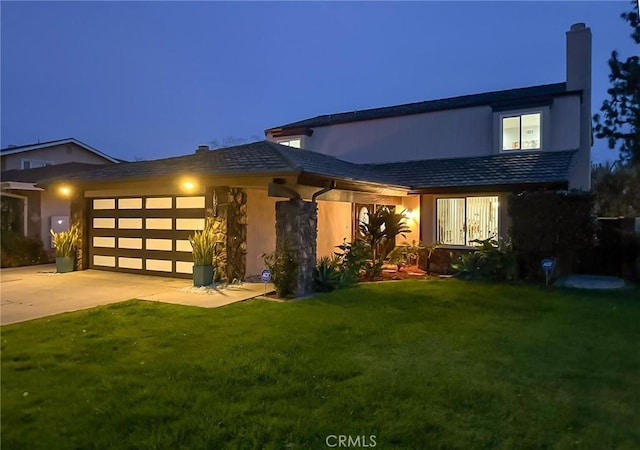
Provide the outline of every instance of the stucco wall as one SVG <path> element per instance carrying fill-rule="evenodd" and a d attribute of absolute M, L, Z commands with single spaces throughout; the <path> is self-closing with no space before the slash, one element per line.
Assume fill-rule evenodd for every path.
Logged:
<path fill-rule="evenodd" d="M 50 234 L 51 222 L 51 216 L 70 216 L 70 202 L 68 199 L 64 199 L 46 191 L 42 191 L 41 194 L 41 226 L 40 235 L 45 249 L 47 250 L 51 249 L 51 238 Z"/>
<path fill-rule="evenodd" d="M 435 195 L 421 195 L 421 212 L 420 216 L 421 238 L 424 245 L 432 244 L 435 240 Z"/>
<path fill-rule="evenodd" d="M 554 101 L 551 116 L 553 121 L 550 129 L 551 151 L 575 150 L 579 148 L 580 144 L 580 97 L 577 95 L 558 98 Z"/>
<path fill-rule="evenodd" d="M 58 164 L 73 162 L 100 164 L 112 163 L 108 160 L 72 143 L 62 145 L 58 145 L 40 149 L 28 151 L 2 157 L 2 170 L 22 169 L 21 163 L 22 159 L 29 159 L 49 161 Z"/>
<path fill-rule="evenodd" d="M 345 238 L 350 241 L 352 233 L 352 220 L 351 219 L 352 207 L 351 203 L 333 202 L 318 200 L 318 226 L 317 249 L 317 257 L 328 256 L 332 256 L 336 250 L 335 246 L 341 244 Z"/>
<path fill-rule="evenodd" d="M 259 275 L 264 268 L 263 261 L 259 256 L 264 253 L 275 251 L 275 203 L 284 199 L 268 197 L 266 190 L 252 189 L 247 189 L 247 276 Z M 343 242 L 344 238 L 350 239 L 351 233 L 351 203 L 318 201 L 318 223 L 317 256 L 331 256 L 335 250 L 335 246 Z"/>
<path fill-rule="evenodd" d="M 247 189 L 247 235 L 246 276 L 252 276 L 259 275 L 264 268 L 263 260 L 259 256 L 264 253 L 268 253 L 275 250 L 275 204 L 279 199 L 268 197 L 266 190 L 252 189 Z"/>
<path fill-rule="evenodd" d="M 305 136 L 303 143 L 305 149 L 327 154 L 352 162 L 388 162 L 425 159 L 482 156 L 501 153 L 501 116 L 534 111 L 542 111 L 542 151 L 554 151 L 575 150 L 580 147 L 580 118 L 581 104 L 579 95 L 569 95 L 555 98 L 551 106 L 545 106 L 494 112 L 490 106 L 483 106 L 340 124 L 315 128 L 312 137 Z"/>
<path fill-rule="evenodd" d="M 342 124 L 326 127 L 315 128 L 313 135 L 305 140 L 305 149 L 316 151 L 354 162 L 382 162 L 463 156 L 480 156 L 490 153 L 492 135 L 491 130 L 492 112 L 489 107 L 475 107 L 466 109 L 445 111 Z"/>
<path fill-rule="evenodd" d="M 414 241 L 417 243 L 421 241 L 420 234 L 420 213 L 421 215 L 420 206 L 420 196 L 416 195 L 403 198 L 403 202 L 401 208 L 396 209 L 399 213 L 403 210 L 411 211 L 410 217 L 405 221 L 411 230 L 411 231 L 405 234 L 405 237 L 399 236 L 396 237 L 396 245 L 406 242 L 410 244 Z"/>

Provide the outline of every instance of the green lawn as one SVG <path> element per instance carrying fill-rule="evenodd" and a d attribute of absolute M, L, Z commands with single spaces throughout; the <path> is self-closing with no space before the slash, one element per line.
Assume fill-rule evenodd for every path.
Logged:
<path fill-rule="evenodd" d="M 260 448 L 325 449 L 327 435 L 365 436 L 370 447 L 372 434 L 377 448 L 572 448 L 640 448 L 640 290 L 603 293 L 467 283 L 451 280 L 368 284 L 302 301 L 282 303 L 257 300 L 213 310 L 134 301 L 2 327 L 1 449 L 141 449 Z"/>

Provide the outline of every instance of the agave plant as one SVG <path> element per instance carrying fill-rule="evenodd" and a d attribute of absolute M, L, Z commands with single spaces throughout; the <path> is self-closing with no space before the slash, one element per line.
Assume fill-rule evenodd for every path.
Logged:
<path fill-rule="evenodd" d="M 56 255 L 59 257 L 71 257 L 75 256 L 76 250 L 80 240 L 80 233 L 78 228 L 75 224 L 68 231 L 54 232 L 51 228 L 50 232 L 53 244 L 56 250 Z"/>
<path fill-rule="evenodd" d="M 326 256 L 320 258 L 316 267 L 314 270 L 314 286 L 317 291 L 322 292 L 327 292 L 338 288 L 341 283 L 341 274 L 339 270 L 340 260 L 337 256 L 331 258 Z"/>
<path fill-rule="evenodd" d="M 193 235 L 189 236 L 189 241 L 193 249 L 192 253 L 194 261 L 194 265 L 199 266 L 205 266 L 214 265 L 214 262 L 218 255 L 218 246 L 216 240 L 216 234 L 212 226 L 208 225 L 201 231 L 195 231 Z"/>

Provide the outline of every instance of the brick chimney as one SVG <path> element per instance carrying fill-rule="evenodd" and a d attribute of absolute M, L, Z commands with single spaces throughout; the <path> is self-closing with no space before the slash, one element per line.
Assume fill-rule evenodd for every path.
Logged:
<path fill-rule="evenodd" d="M 199 145 L 195 152 L 196 153 L 204 153 L 209 151 L 210 150 L 208 145 Z"/>
<path fill-rule="evenodd" d="M 590 164 L 592 140 L 592 114 L 591 107 L 592 37 L 590 28 L 586 27 L 584 23 L 577 23 L 572 25 L 566 33 L 566 82 L 568 91 L 581 90 L 580 119 L 580 143 L 579 150 L 576 160 L 577 171 L 582 175 L 569 187 L 589 191 L 591 182 L 590 177 Z"/>

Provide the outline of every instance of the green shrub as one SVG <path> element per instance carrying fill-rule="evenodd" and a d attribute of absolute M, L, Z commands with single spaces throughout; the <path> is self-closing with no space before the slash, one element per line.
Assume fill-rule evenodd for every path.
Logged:
<path fill-rule="evenodd" d="M 505 281 L 514 279 L 516 263 L 514 254 L 509 244 L 505 244 L 501 250 L 498 241 L 492 238 L 483 240 L 474 240 L 470 242 L 479 244 L 478 249 L 460 257 L 459 262 L 451 264 L 452 268 L 457 271 L 456 277 L 464 279 L 494 281 Z"/>
<path fill-rule="evenodd" d="M 26 237 L 20 233 L 12 231 L 2 231 L 0 239 L 1 243 L 0 262 L 0 267 L 13 267 L 45 263 L 50 262 L 50 258 L 44 250 L 42 242 L 38 239 Z"/>
<path fill-rule="evenodd" d="M 399 271 L 403 265 L 418 265 L 420 254 L 427 247 L 422 246 L 420 242 L 413 240 L 411 244 L 406 241 L 394 248 L 387 256 L 389 263 L 397 265 Z"/>
<path fill-rule="evenodd" d="M 295 296 L 298 272 L 298 263 L 296 255 L 292 249 L 287 248 L 283 251 L 277 251 L 262 255 L 265 266 L 269 269 L 272 275 L 272 280 L 276 289 L 276 295 L 281 298 L 286 298 Z"/>
<path fill-rule="evenodd" d="M 314 289 L 320 292 L 328 292 L 336 289 L 341 286 L 341 280 L 342 276 L 340 270 L 340 260 L 336 255 L 332 258 L 325 256 L 320 258 L 316 267 L 314 270 Z"/>
<path fill-rule="evenodd" d="M 364 241 L 357 241 L 350 243 L 345 240 L 342 245 L 335 246 L 342 252 L 334 252 L 340 262 L 341 285 L 350 285 L 358 282 L 362 273 L 368 273 L 372 264 L 373 253 L 370 247 Z"/>

